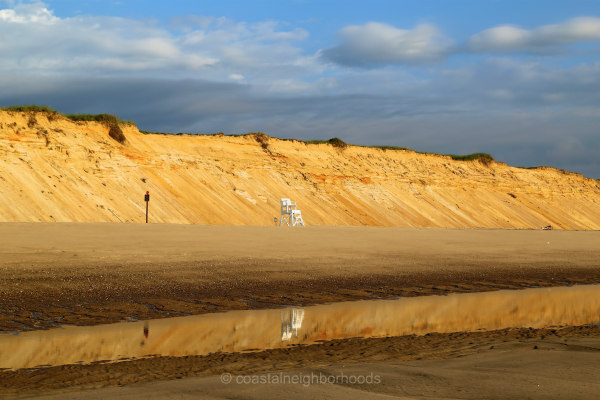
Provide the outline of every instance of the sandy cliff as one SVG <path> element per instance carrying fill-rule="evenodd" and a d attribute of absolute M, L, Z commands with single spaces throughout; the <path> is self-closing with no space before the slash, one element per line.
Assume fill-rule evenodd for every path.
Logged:
<path fill-rule="evenodd" d="M 337 148 L 327 144 L 315 145 L 269 138 L 263 143 L 254 136 L 239 137 L 142 134 L 133 126 L 122 127 L 127 140 L 123 145 L 108 136 L 108 127 L 98 122 L 74 122 L 58 115 L 0 111 L 0 221 L 74 221 L 143 222 L 145 209 L 143 198 L 146 189 L 151 192 L 150 217 L 152 222 L 205 224 L 270 225 L 279 214 L 279 197 L 289 197 L 297 201 L 308 225 L 363 225 L 386 226 L 538 228 L 549 224 L 561 229 L 600 229 L 600 181 L 548 168 L 530 170 L 510 167 L 505 164 L 455 161 L 447 157 L 403 151 L 355 147 Z"/>

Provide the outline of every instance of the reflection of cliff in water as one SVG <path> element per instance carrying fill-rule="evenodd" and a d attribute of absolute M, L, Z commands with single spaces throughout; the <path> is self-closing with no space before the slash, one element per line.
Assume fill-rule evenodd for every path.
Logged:
<path fill-rule="evenodd" d="M 295 308 L 281 312 L 281 341 L 287 341 L 291 339 L 293 334 L 297 339 L 298 335 L 298 330 L 301 328 L 304 317 L 304 310 Z"/>
<path fill-rule="evenodd" d="M 541 288 L 406 298 L 338 303 L 301 308 L 239 311 L 86 327 L 67 327 L 45 331 L 24 332 L 17 335 L 0 335 L 0 368 L 25 368 L 43 365 L 56 365 L 157 356 L 175 357 L 279 348 L 301 344 L 311 344 L 328 340 L 358 337 L 383 337 L 407 335 L 422 335 L 432 332 L 457 332 L 527 327 L 536 328 L 556 326 L 594 324 L 600 322 L 600 285 L 584 285 L 569 287 Z"/>

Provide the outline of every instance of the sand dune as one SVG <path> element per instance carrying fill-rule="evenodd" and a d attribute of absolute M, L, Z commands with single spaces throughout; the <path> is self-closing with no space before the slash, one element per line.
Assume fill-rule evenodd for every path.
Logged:
<path fill-rule="evenodd" d="M 47 114 L 0 111 L 0 221 L 125 222 L 142 222 L 144 218 L 143 194 L 149 189 L 151 196 L 151 222 L 238 225 L 270 225 L 279 213 L 279 197 L 290 197 L 297 201 L 308 225 L 361 225 L 384 226 L 538 228 L 548 225 L 564 229 L 600 229 L 600 184 L 595 180 L 549 168 L 530 170 L 511 167 L 504 164 L 454 161 L 450 157 L 351 146 L 343 149 L 326 144 L 314 145 L 271 138 L 211 136 L 142 135 L 135 126 L 123 127 L 127 141 L 123 145 L 108 137 L 108 128 L 97 122 L 73 122 L 61 116 L 51 117 Z"/>

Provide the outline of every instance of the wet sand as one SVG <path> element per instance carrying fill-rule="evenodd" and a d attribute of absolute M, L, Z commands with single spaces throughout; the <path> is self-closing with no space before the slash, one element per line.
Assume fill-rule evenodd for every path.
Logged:
<path fill-rule="evenodd" d="M 562 286 L 580 283 L 600 283 L 600 231 L 582 231 L 478 230 L 333 227 L 281 228 L 140 224 L 0 223 L 0 330 L 15 331 L 50 328 L 59 325 L 90 325 L 128 320 L 160 318 L 237 309 L 260 309 L 284 306 L 301 306 L 351 300 L 413 296 L 543 286 Z"/>
<path fill-rule="evenodd" d="M 321 398 L 443 398 L 480 399 L 565 398 L 596 399 L 600 384 L 598 378 L 600 374 L 600 326 L 588 326 L 557 329 L 509 329 L 500 331 L 425 335 L 370 339 L 347 339 L 309 346 L 304 346 L 250 353 L 218 354 L 198 357 L 160 357 L 116 363 L 98 363 L 0 372 L 0 394 L 7 398 L 38 397 L 52 399 L 96 399 L 113 398 L 138 399 L 237 398 L 256 399 L 285 397 L 294 399 Z M 244 384 L 244 379 L 265 375 L 294 377 L 311 375 L 340 376 L 343 374 L 356 377 L 374 374 L 380 377 L 379 384 L 355 384 L 349 383 L 304 385 L 299 383 Z M 228 385 L 222 382 L 223 373 L 232 380 Z M 123 386 L 102 389 L 107 386 Z"/>
<path fill-rule="evenodd" d="M 569 344 L 548 340 L 499 343 L 492 348 L 478 349 L 460 356 L 442 360 L 351 362 L 322 366 L 317 369 L 297 368 L 282 371 L 283 376 L 303 378 L 309 376 L 336 378 L 370 376 L 381 378 L 378 384 L 353 384 L 342 381 L 335 384 L 254 384 L 236 383 L 237 375 L 232 375 L 233 383 L 223 384 L 220 376 L 200 377 L 142 384 L 41 397 L 45 399 L 77 399 L 84 395 L 88 400 L 114 398 L 133 400 L 205 398 L 219 399 L 232 398 L 255 399 L 278 398 L 294 399 L 323 398 L 345 400 L 350 398 L 371 399 L 393 398 L 402 399 L 444 398 L 461 399 L 547 399 L 551 398 L 568 399 L 596 399 L 600 389 L 598 355 L 600 341 L 575 338 Z M 241 379 L 264 377 L 265 373 L 241 375 Z M 280 372 L 272 372 L 275 377 Z"/>
<path fill-rule="evenodd" d="M 343 301 L 539 287 L 600 283 L 600 231 L 482 230 L 330 227 L 285 228 L 122 224 L 0 224 L 0 329 L 7 332 L 46 329 L 59 325 L 88 325 L 209 313 L 218 311 L 303 306 Z M 249 354 L 242 353 L 189 357 L 163 357 L 109 364 L 74 365 L 0 372 L 0 393 L 44 393 L 48 390 L 67 390 L 74 387 L 98 387 L 211 374 L 298 369 L 339 368 L 341 364 L 356 364 L 358 369 L 384 361 L 378 368 L 400 378 L 414 376 L 394 363 L 408 360 L 464 357 L 503 342 L 515 344 L 509 352 L 519 359 L 525 375 L 518 378 L 524 382 L 549 366 L 542 359 L 529 371 L 526 360 L 520 356 L 519 343 L 552 339 L 557 352 L 562 340 L 586 340 L 586 350 L 569 352 L 573 365 L 586 365 L 588 354 L 598 355 L 598 326 L 557 330 L 509 330 L 485 332 L 435 334 L 381 339 L 348 339 L 325 344 L 273 350 Z M 435 364 L 431 374 L 389 384 L 382 393 L 417 395 L 406 388 L 434 382 L 449 390 L 457 376 L 438 379 Z M 214 393 L 216 397 L 238 396 L 214 387 L 216 377 L 188 383 L 200 386 L 200 393 Z M 316 396 L 323 387 L 315 386 L 295 397 Z M 341 387 L 334 392 L 341 398 L 347 388 Z M 487 361 L 502 366 L 502 359 L 491 358 Z M 267 389 L 253 388 L 256 398 Z M 462 397 L 451 391 L 438 396 Z M 185 385 L 170 386 L 175 394 Z M 559 374 L 558 365 L 547 374 Z M 582 386 L 573 380 L 570 390 Z M 479 396 L 488 393 L 479 386 Z"/>

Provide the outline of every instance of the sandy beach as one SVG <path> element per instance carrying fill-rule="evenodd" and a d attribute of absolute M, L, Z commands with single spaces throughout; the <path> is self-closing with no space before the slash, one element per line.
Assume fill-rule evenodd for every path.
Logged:
<path fill-rule="evenodd" d="M 67 223 L 42 224 L 0 223 L 0 329 L 7 333 L 45 329 L 63 325 L 92 325 L 239 310 L 267 309 L 355 300 L 391 298 L 600 283 L 600 231 L 576 231 L 428 229 L 348 227 L 308 227 L 304 229 L 151 224 Z M 249 388 L 242 385 L 221 387 L 218 381 L 220 373 L 246 374 L 279 371 L 335 371 L 350 364 L 355 372 L 375 371 L 387 377 L 383 386 L 359 389 L 366 396 L 393 395 L 401 398 L 426 396 L 470 398 L 496 393 L 496 398 L 549 394 L 530 390 L 528 383 L 543 370 L 544 383 L 568 393 L 577 384 L 561 374 L 560 358 L 568 355 L 569 369 L 584 385 L 581 398 L 596 392 L 597 367 L 590 369 L 590 360 L 600 348 L 600 328 L 596 326 L 545 329 L 512 329 L 487 332 L 436 333 L 389 338 L 347 339 L 305 346 L 255 352 L 178 357 L 158 357 L 147 359 L 2 371 L 0 393 L 13 396 L 121 385 L 186 377 L 190 379 L 140 385 L 117 392 L 132 399 L 163 388 L 174 396 L 182 390 L 233 398 Z M 455 391 L 462 372 L 475 382 L 481 381 L 480 363 L 498 366 L 487 378 L 507 379 L 506 365 L 513 365 L 522 382 L 506 391 L 476 383 L 473 390 Z M 314 385 L 309 388 L 295 387 L 293 399 L 321 395 L 342 397 L 357 387 L 340 385 Z M 258 398 L 268 390 L 289 390 L 280 384 L 279 389 L 257 386 L 245 397 Z M 543 351 L 543 357 L 531 359 L 524 356 L 536 346 Z M 441 391 L 435 393 L 428 389 L 434 381 Z M 460 368 L 447 375 L 449 366 L 461 364 Z M 116 393 L 97 391 L 98 397 Z"/>

